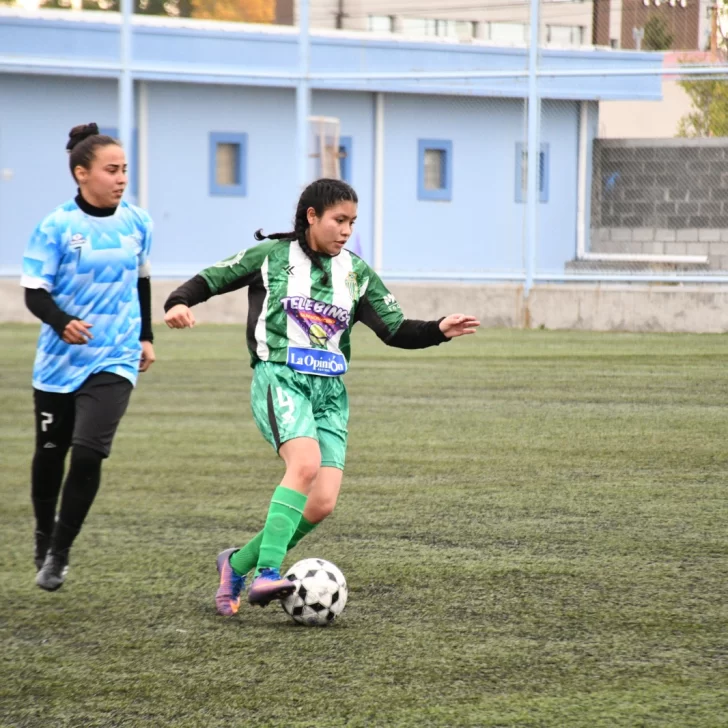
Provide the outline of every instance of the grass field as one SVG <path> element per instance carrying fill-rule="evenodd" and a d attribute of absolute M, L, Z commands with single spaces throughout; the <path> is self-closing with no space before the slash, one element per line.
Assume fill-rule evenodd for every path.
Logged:
<path fill-rule="evenodd" d="M 347 378 L 352 410 L 348 463 L 340 505 L 332 518 L 291 553 L 287 562 L 318 555 L 337 563 L 350 581 L 349 604 L 340 621 L 325 629 L 297 627 L 276 605 L 225 620 L 214 614 L 215 556 L 221 548 L 242 542 L 259 528 L 282 466 L 252 424 L 248 393 L 250 376 L 240 327 L 204 326 L 187 333 L 157 329 L 157 365 L 142 378 L 105 469 L 100 493 L 72 555 L 72 567 L 65 588 L 51 595 L 34 586 L 28 475 L 32 446 L 30 375 L 37 327 L 0 326 L 1 565 L 0 570 L 0 726 L 87 728 L 120 726 L 227 727 L 501 726 L 510 727 L 728 726 L 728 338 L 719 336 L 651 335 L 490 331 L 425 352 L 391 351 L 363 330 L 355 336 L 353 367 Z"/>

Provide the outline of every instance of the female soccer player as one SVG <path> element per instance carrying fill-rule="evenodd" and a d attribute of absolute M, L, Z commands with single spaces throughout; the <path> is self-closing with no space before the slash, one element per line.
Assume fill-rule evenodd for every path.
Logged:
<path fill-rule="evenodd" d="M 340 489 L 344 467 L 349 409 L 343 374 L 347 371 L 350 355 L 350 330 L 357 320 L 367 325 L 388 345 L 410 349 L 434 346 L 461 335 L 474 333 L 479 323 L 474 317 L 457 314 L 429 322 L 405 319 L 396 300 L 366 262 L 344 249 L 357 215 L 357 195 L 350 186 L 338 180 L 319 179 L 304 190 L 297 205 L 294 232 L 263 236 L 259 230 L 254 237 L 263 243 L 206 269 L 172 293 L 165 304 L 165 321 L 170 328 L 190 328 L 195 322 L 190 307 L 217 295 L 248 286 L 247 342 L 254 371 L 250 394 L 255 423 L 286 464 L 284 477 L 274 492 L 263 530 L 241 549 L 227 549 L 218 555 L 217 566 L 221 578 L 215 601 L 218 613 L 227 616 L 237 613 L 247 573 L 255 567 L 256 573 L 248 594 L 249 603 L 263 605 L 292 593 L 293 584 L 279 575 L 286 552 L 333 511 Z"/>
<path fill-rule="evenodd" d="M 54 210 L 36 227 L 24 255 L 22 280 L 27 308 L 42 321 L 33 374 L 36 433 L 36 447 L 32 465 L 32 498 L 36 522 L 35 541 L 36 585 L 51 592 L 62 586 L 68 569 L 69 552 L 99 488 L 102 460 L 109 456 L 113 437 L 127 405 L 139 371 L 146 371 L 155 360 L 151 322 L 151 295 L 148 260 L 153 227 L 148 213 L 121 200 L 127 182 L 126 157 L 117 140 L 99 133 L 96 123 L 74 127 L 69 134 L 70 171 L 78 186 L 77 196 Z M 56 509 L 69 448 L 71 455 L 58 515 Z"/>

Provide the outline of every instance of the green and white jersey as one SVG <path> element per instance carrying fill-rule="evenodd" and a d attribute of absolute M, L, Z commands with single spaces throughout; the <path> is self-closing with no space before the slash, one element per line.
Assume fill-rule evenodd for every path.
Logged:
<path fill-rule="evenodd" d="M 363 260 L 344 249 L 335 257 L 321 256 L 320 260 L 328 276 L 327 284 L 322 282 L 323 273 L 310 261 L 297 241 L 267 241 L 220 262 L 201 272 L 213 296 L 248 286 L 249 309 L 247 323 L 247 341 L 253 366 L 258 360 L 286 364 L 296 371 L 323 376 L 339 376 L 346 372 L 350 358 L 350 332 L 355 322 L 360 320 L 386 341 L 397 332 L 404 319 L 400 306 L 378 276 Z"/>

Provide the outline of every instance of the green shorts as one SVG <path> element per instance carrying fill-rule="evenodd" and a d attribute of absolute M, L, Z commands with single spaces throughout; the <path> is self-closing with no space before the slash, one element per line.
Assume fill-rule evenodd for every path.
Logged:
<path fill-rule="evenodd" d="M 321 454 L 321 465 L 344 470 L 348 431 L 347 427 L 349 415 L 348 395 L 342 378 L 311 375 L 296 371 L 283 364 L 268 362 L 258 362 L 255 367 L 251 387 L 251 404 L 256 425 L 269 443 L 278 451 L 281 445 L 291 439 L 302 437 L 312 438 L 318 441 Z"/>

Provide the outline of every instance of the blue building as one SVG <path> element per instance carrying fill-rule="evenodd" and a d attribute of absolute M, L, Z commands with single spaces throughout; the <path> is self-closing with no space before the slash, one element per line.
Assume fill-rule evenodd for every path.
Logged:
<path fill-rule="evenodd" d="M 342 175 L 356 187 L 361 201 L 355 249 L 386 274 L 481 272 L 498 276 L 520 275 L 524 268 L 524 143 L 526 136 L 527 50 L 482 44 L 379 39 L 368 34 L 320 32 L 311 36 L 310 74 L 312 115 L 339 118 L 343 158 Z M 261 226 L 268 231 L 289 229 L 298 195 L 295 88 L 298 81 L 298 37 L 296 29 L 143 17 L 134 18 L 130 71 L 134 81 L 135 107 L 130 196 L 149 209 L 157 226 L 153 258 L 155 275 L 183 276 L 252 243 L 252 232 Z M 119 16 L 111 13 L 23 12 L 3 9 L 0 13 L 0 275 L 16 276 L 27 236 L 40 218 L 75 193 L 64 150 L 67 132 L 75 124 L 94 121 L 113 134 L 118 127 Z M 541 105 L 537 269 L 560 272 L 575 256 L 580 225 L 588 220 L 591 150 L 598 123 L 598 99 L 660 99 L 659 54 L 589 50 L 541 50 L 539 86 Z M 233 180 L 219 185 L 214 163 L 221 149 L 232 152 Z M 645 75 L 617 75 L 621 69 L 647 70 Z M 605 75 L 568 75 L 577 68 Z M 435 178 L 427 164 L 436 161 Z"/>

